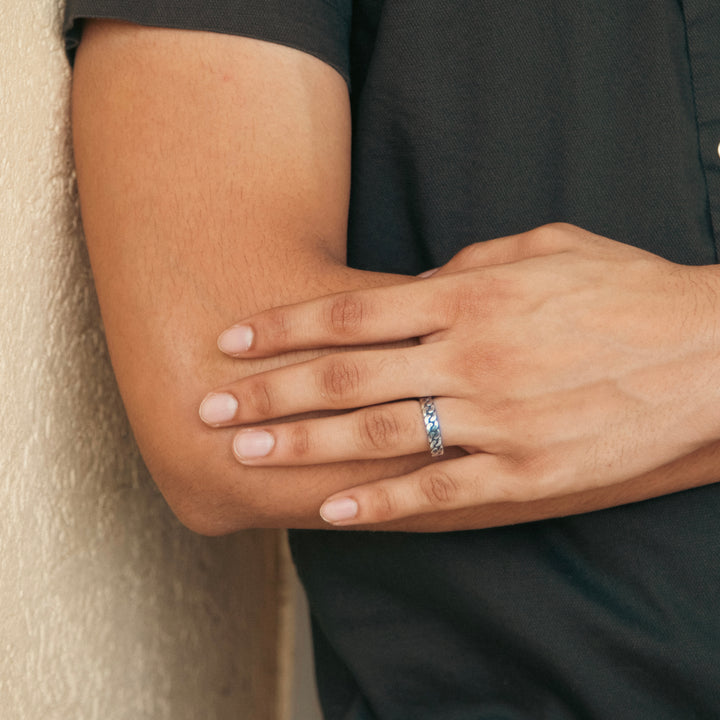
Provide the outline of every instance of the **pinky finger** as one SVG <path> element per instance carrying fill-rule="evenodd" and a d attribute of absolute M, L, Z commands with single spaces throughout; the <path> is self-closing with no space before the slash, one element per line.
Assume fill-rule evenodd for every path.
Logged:
<path fill-rule="evenodd" d="M 334 526 L 369 525 L 391 521 L 413 516 L 480 505 L 489 503 L 520 499 L 517 492 L 517 478 L 513 478 L 498 455 L 479 453 L 470 456 L 432 464 L 407 475 L 378 481 L 355 487 L 332 496 L 325 501 L 320 509 L 321 519 Z"/>

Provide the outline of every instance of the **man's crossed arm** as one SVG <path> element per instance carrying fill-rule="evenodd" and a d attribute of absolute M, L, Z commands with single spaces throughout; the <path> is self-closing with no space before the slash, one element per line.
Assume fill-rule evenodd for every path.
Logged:
<path fill-rule="evenodd" d="M 215 535 L 247 527 L 326 527 L 317 511 L 329 495 L 367 482 L 403 474 L 429 465 L 429 453 L 387 459 L 276 467 L 250 467 L 239 464 L 232 453 L 233 428 L 209 428 L 198 418 L 198 406 L 208 391 L 256 373 L 321 354 L 316 350 L 239 360 L 226 357 L 215 347 L 218 334 L 236 321 L 264 309 L 342 291 L 413 282 L 412 278 L 357 271 L 344 266 L 349 189 L 351 121 L 346 83 L 334 69 L 306 53 L 261 41 L 209 33 L 146 28 L 120 23 L 88 22 L 77 57 L 73 93 L 74 140 L 83 220 L 113 364 L 132 426 L 149 469 L 172 508 L 191 529 Z M 496 503 L 446 512 L 442 509 L 377 527 L 427 531 L 490 526 L 584 511 L 649 497 L 711 480 L 718 450 L 710 445 L 694 455 L 659 469 L 638 482 L 526 503 Z M 262 417 L 273 417 L 276 398 L 256 382 L 257 390 L 239 399 Z"/>

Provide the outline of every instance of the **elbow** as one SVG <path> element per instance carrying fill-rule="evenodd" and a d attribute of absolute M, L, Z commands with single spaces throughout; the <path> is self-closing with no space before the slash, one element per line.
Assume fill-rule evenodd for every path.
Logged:
<path fill-rule="evenodd" d="M 248 498 L 238 497 L 239 493 L 231 493 L 217 484 L 212 478 L 191 476 L 185 469 L 178 471 L 150 472 L 170 508 L 181 523 L 191 531 L 204 536 L 215 537 L 227 535 L 243 530 L 260 527 L 262 523 Z"/>
<path fill-rule="evenodd" d="M 273 525 L 272 508 L 268 509 L 263 498 L 263 485 L 271 481 L 271 477 L 261 476 L 237 462 L 232 452 L 232 440 L 235 430 L 231 428 L 219 429 L 208 428 L 199 418 L 197 410 L 204 391 L 192 385 L 203 385 L 201 372 L 188 373 L 187 378 L 178 379 L 176 372 L 162 374 L 155 369 L 150 375 L 160 381 L 146 382 L 142 378 L 150 373 L 139 373 L 119 384 L 132 430 L 148 471 L 170 508 L 181 523 L 195 533 L 207 536 L 222 536 L 246 529 Z"/>
<path fill-rule="evenodd" d="M 124 397 L 130 423 L 149 472 L 170 507 L 181 523 L 194 532 L 207 536 L 223 536 L 247 529 L 307 527 L 309 521 L 314 527 L 319 522 L 318 510 L 326 492 L 325 474 L 317 472 L 317 468 L 262 467 L 241 465 L 232 453 L 232 444 L 237 428 L 209 428 L 200 420 L 197 409 L 203 396 L 203 389 L 190 388 L 184 392 L 171 392 L 154 384 L 135 383 Z M 190 374 L 191 382 L 202 384 L 195 374 Z"/>
<path fill-rule="evenodd" d="M 144 459 L 152 477 L 172 511 L 183 525 L 192 531 L 201 535 L 215 537 L 253 528 L 276 526 L 272 514 L 259 497 L 258 480 L 249 469 L 238 464 L 229 451 L 223 453 L 216 438 L 209 437 L 201 431 L 200 437 L 180 443 L 139 442 Z"/>
<path fill-rule="evenodd" d="M 167 483 L 162 480 L 163 488 L 172 487 L 169 492 L 162 490 L 164 496 L 175 516 L 186 528 L 197 534 L 209 537 L 216 537 L 228 535 L 240 531 L 263 526 L 254 514 L 251 509 L 246 506 L 239 509 L 235 507 L 230 511 L 227 504 L 221 501 L 217 501 L 205 492 L 189 495 L 183 491 L 183 480 L 173 476 Z"/>

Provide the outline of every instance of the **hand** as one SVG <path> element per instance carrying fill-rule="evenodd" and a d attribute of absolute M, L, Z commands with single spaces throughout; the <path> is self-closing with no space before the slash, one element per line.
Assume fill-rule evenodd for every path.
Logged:
<path fill-rule="evenodd" d="M 234 449 L 239 462 L 256 465 L 299 465 L 427 452 L 427 437 L 415 397 L 434 395 L 445 445 L 461 447 L 468 455 L 435 461 L 412 473 L 352 488 L 328 499 L 320 513 L 335 525 L 378 523 L 414 515 L 506 502 L 528 502 L 574 494 L 622 483 L 689 454 L 720 437 L 716 326 L 717 269 L 679 266 L 644 251 L 565 225 L 555 225 L 466 248 L 432 277 L 408 284 L 335 295 L 254 315 L 221 336 L 220 348 L 239 357 L 261 357 L 304 348 L 371 344 L 419 337 L 418 347 L 340 353 L 256 375 L 219 390 L 206 398 L 201 414 L 213 425 L 254 424 L 236 435 Z M 260 425 L 269 420 L 311 411 L 353 410 L 329 417 Z"/>

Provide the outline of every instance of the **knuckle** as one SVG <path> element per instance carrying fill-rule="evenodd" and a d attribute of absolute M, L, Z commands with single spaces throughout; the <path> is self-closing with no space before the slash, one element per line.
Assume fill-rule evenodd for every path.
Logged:
<path fill-rule="evenodd" d="M 359 429 L 361 446 L 365 449 L 374 450 L 380 450 L 396 446 L 400 440 L 401 428 L 395 416 L 388 409 L 373 409 L 363 413 Z"/>
<path fill-rule="evenodd" d="M 523 473 L 515 471 L 504 475 L 501 482 L 495 484 L 491 497 L 489 498 L 491 502 L 508 503 L 515 503 L 522 502 L 527 498 L 528 490 L 528 483 Z"/>
<path fill-rule="evenodd" d="M 274 346 L 285 346 L 290 339 L 290 325 L 285 312 L 279 308 L 268 312 L 262 318 L 263 326 L 261 332 L 263 336 L 268 342 Z"/>
<path fill-rule="evenodd" d="M 561 472 L 551 454 L 539 452 L 517 457 L 512 460 L 510 469 L 502 484 L 500 500 L 514 503 L 541 500 L 555 495 L 561 483 Z"/>
<path fill-rule="evenodd" d="M 350 336 L 357 334 L 361 327 L 365 310 L 363 302 L 356 295 L 345 293 L 331 299 L 329 304 L 328 313 L 328 326 L 330 331 L 333 335 Z"/>
<path fill-rule="evenodd" d="M 445 317 L 449 318 L 451 322 L 455 323 L 462 320 L 472 319 L 477 318 L 479 312 L 481 312 L 484 306 L 477 288 L 470 284 L 464 283 L 454 286 L 452 289 L 445 297 L 443 301 L 443 310 Z"/>
<path fill-rule="evenodd" d="M 494 429 L 494 437 L 495 445 L 503 455 L 510 457 L 526 450 L 529 441 L 532 441 L 531 431 L 519 412 L 513 400 L 501 399 L 490 403 L 483 408 L 485 422 Z"/>
<path fill-rule="evenodd" d="M 311 441 L 310 434 L 307 427 L 302 423 L 298 423 L 290 429 L 288 438 L 289 442 L 289 447 L 293 457 L 298 459 L 306 457 L 309 453 L 311 449 Z"/>
<path fill-rule="evenodd" d="M 345 358 L 329 360 L 320 376 L 321 392 L 329 399 L 340 400 L 351 397 L 357 393 L 360 385 L 360 371 L 356 363 Z"/>
<path fill-rule="evenodd" d="M 525 475 L 530 478 L 530 490 L 532 499 L 543 499 L 566 493 L 568 482 L 572 483 L 575 479 L 569 467 L 563 463 L 559 463 L 557 457 L 552 452 L 542 452 L 535 457 L 529 459 L 524 470 Z"/>
<path fill-rule="evenodd" d="M 469 321 L 474 323 L 490 321 L 505 314 L 507 302 L 516 297 L 521 292 L 522 284 L 517 275 L 502 268 L 484 268 L 480 277 L 472 276 L 455 282 L 449 291 L 438 302 L 445 316 L 455 323 Z"/>
<path fill-rule="evenodd" d="M 552 230 L 557 233 L 562 233 L 571 234 L 575 232 L 578 228 L 574 225 L 570 223 L 564 222 L 552 222 L 554 223 L 549 223 L 546 227 Z"/>
<path fill-rule="evenodd" d="M 507 374 L 511 366 L 512 362 L 506 349 L 490 342 L 470 343 L 463 351 L 450 358 L 448 370 L 453 371 L 460 377 L 464 387 L 470 382 L 474 388 L 479 383 L 485 384 L 488 380 L 494 383 L 498 377 L 503 377 L 503 382 L 507 382 Z"/>
<path fill-rule="evenodd" d="M 446 473 L 437 470 L 433 470 L 422 477 L 419 484 L 421 494 L 425 502 L 432 507 L 442 507 L 454 502 L 459 494 L 460 489 L 460 485 L 456 480 Z"/>
<path fill-rule="evenodd" d="M 551 251 L 564 249 L 570 245 L 574 239 L 577 228 L 571 224 L 560 222 L 553 222 L 538 227 L 530 231 L 529 238 L 539 250 Z"/>
<path fill-rule="evenodd" d="M 269 386 L 267 382 L 263 380 L 255 380 L 249 386 L 244 396 L 250 409 L 252 410 L 254 414 L 263 417 L 272 417 L 274 404 Z"/>
<path fill-rule="evenodd" d="M 466 266 L 473 267 L 483 259 L 485 250 L 482 243 L 474 243 L 464 247 L 456 254 L 455 258 L 462 267 Z"/>
<path fill-rule="evenodd" d="M 373 489 L 370 503 L 371 507 L 372 517 L 375 522 L 381 522 L 393 519 L 396 514 L 396 504 L 393 497 L 386 487 L 379 486 Z"/>

